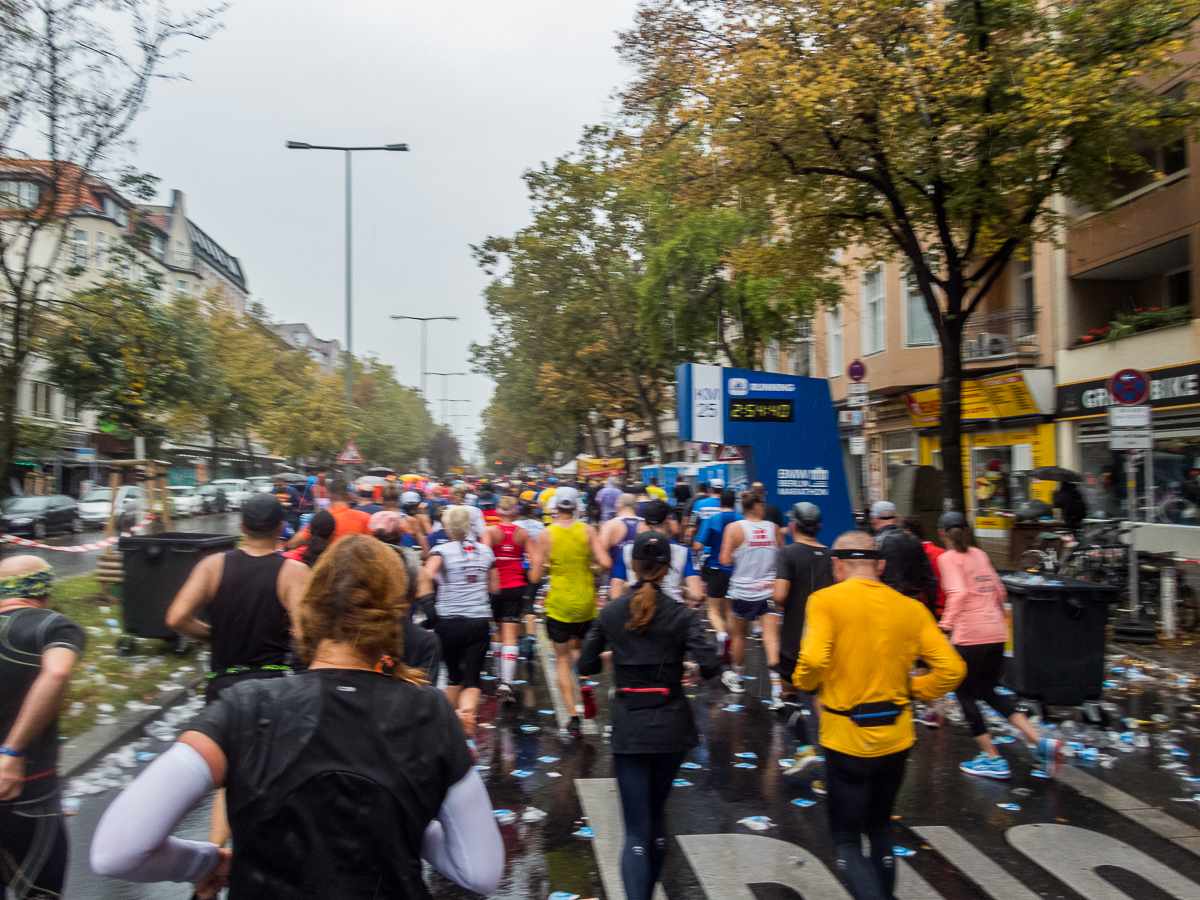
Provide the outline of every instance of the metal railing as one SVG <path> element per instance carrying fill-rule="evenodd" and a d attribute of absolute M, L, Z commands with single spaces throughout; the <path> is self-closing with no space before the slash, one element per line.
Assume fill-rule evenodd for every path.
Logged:
<path fill-rule="evenodd" d="M 176 268 L 189 270 L 193 268 L 194 264 L 194 258 L 192 253 L 184 251 L 173 250 L 170 254 L 171 260 L 171 265 Z"/>
<path fill-rule="evenodd" d="M 1004 310 L 977 312 L 969 317 L 964 328 L 963 355 L 964 360 L 985 360 L 1000 357 L 1023 354 L 1033 354 L 1037 352 L 1037 308 L 1012 308 Z"/>

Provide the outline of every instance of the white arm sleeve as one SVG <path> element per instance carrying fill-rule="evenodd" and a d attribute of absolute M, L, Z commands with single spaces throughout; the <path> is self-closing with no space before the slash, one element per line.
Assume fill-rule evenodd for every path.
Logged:
<path fill-rule="evenodd" d="M 461 886 L 481 894 L 488 894 L 495 890 L 502 877 L 505 861 L 503 842 L 493 814 L 491 802 L 478 772 L 472 770 L 448 790 L 437 817 L 429 823 L 423 837 L 422 856 L 440 872 Z"/>
<path fill-rule="evenodd" d="M 209 766 L 198 752 L 189 745 L 176 743 L 142 772 L 111 804 L 103 815 L 95 832 L 90 850 L 90 865 L 97 874 L 134 882 L 196 882 L 209 872 L 218 860 L 217 847 L 211 843 L 191 841 L 171 837 L 171 833 L 182 818 L 198 804 L 213 786 Z"/>

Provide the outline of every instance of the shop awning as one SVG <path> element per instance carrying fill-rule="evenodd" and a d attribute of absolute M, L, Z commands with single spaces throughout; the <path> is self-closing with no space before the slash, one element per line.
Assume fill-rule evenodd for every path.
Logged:
<path fill-rule="evenodd" d="M 976 379 L 964 380 L 962 384 L 962 421 L 986 421 L 1052 414 L 1054 410 L 1054 375 L 1049 369 L 1021 369 Z M 910 419 L 916 428 L 936 427 L 940 422 L 941 401 L 940 388 L 933 387 L 903 395 Z"/>

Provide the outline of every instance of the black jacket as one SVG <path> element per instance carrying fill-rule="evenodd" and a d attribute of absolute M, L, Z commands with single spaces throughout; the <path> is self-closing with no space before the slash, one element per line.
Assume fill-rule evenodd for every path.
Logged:
<path fill-rule="evenodd" d="M 588 632 L 578 662 L 580 675 L 594 675 L 602 670 L 600 654 L 611 647 L 617 693 L 612 706 L 612 749 L 614 753 L 666 753 L 687 751 L 699 743 L 690 707 L 681 687 L 685 658 L 690 653 L 704 678 L 713 678 L 721 671 L 715 649 L 701 629 L 696 613 L 658 592 L 656 614 L 641 632 L 628 631 L 625 626 L 631 617 L 632 590 L 607 603 Z M 621 688 L 657 688 L 668 688 L 669 700 L 654 708 L 631 709 Z"/>
<path fill-rule="evenodd" d="M 932 609 L 937 597 L 937 581 L 921 541 L 914 535 L 904 532 L 899 526 L 891 525 L 880 530 L 876 536 L 876 544 L 886 562 L 881 578 L 883 583 L 903 594 L 926 603 Z"/>

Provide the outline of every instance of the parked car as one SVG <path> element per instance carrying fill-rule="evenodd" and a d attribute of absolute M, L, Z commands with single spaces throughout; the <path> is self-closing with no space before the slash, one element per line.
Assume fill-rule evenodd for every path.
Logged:
<path fill-rule="evenodd" d="M 218 479 L 209 483 L 218 486 L 225 492 L 228 510 L 238 510 L 254 491 L 249 481 L 245 479 Z"/>
<path fill-rule="evenodd" d="M 82 521 L 86 526 L 103 527 L 108 522 L 113 506 L 113 489 L 106 487 L 95 487 L 82 497 L 79 503 L 79 514 Z M 142 489 L 135 485 L 123 485 L 116 489 L 117 528 L 122 529 L 136 525 L 143 518 L 145 511 L 145 502 Z"/>
<path fill-rule="evenodd" d="M 203 502 L 195 486 L 187 485 L 168 486 L 168 490 L 172 511 L 172 515 L 177 518 L 183 518 L 201 514 L 203 510 Z"/>
<path fill-rule="evenodd" d="M 206 515 L 225 512 L 228 507 L 226 491 L 220 486 L 212 484 L 205 484 L 198 487 L 196 491 L 202 505 L 201 514 Z"/>
<path fill-rule="evenodd" d="M 0 503 L 0 532 L 16 535 L 30 535 L 39 540 L 52 531 L 72 531 L 79 534 L 83 529 L 78 505 L 74 499 L 65 495 L 42 495 L 10 498 Z"/>
<path fill-rule="evenodd" d="M 248 479 L 251 485 L 253 490 L 261 492 L 272 492 L 274 484 L 274 476 L 254 476 Z"/>

